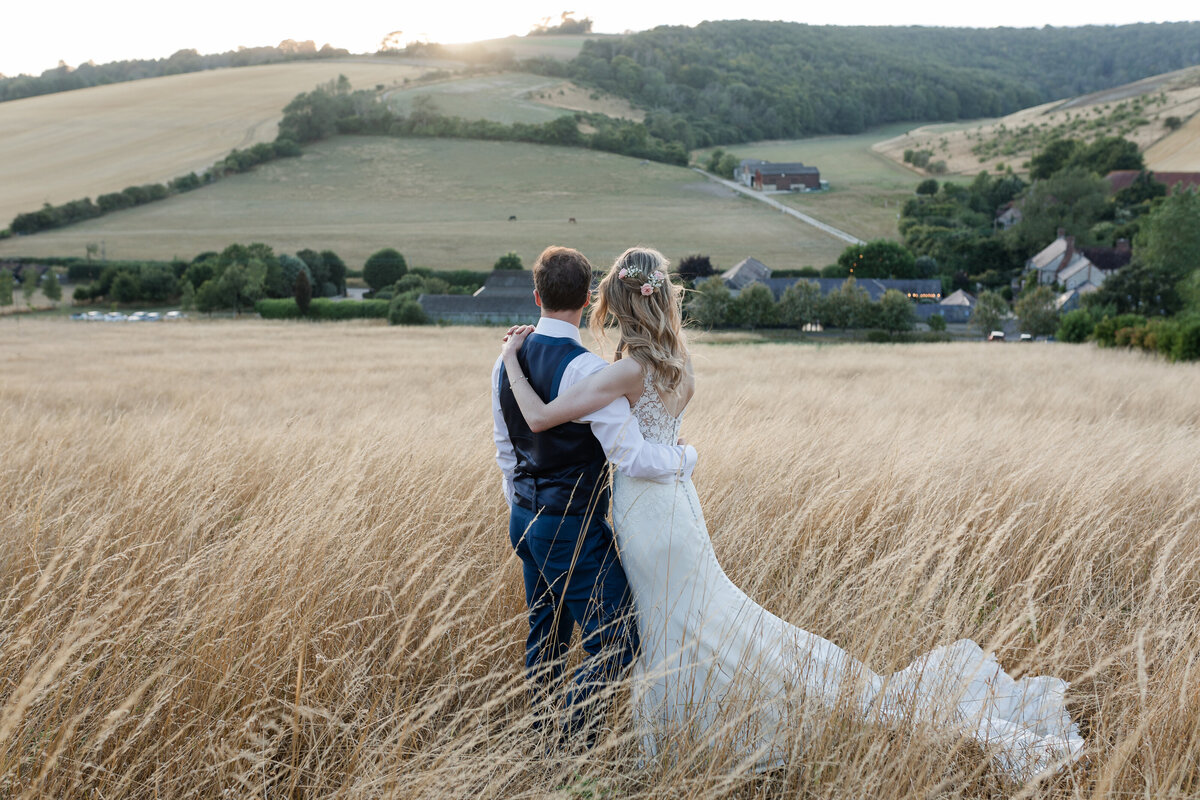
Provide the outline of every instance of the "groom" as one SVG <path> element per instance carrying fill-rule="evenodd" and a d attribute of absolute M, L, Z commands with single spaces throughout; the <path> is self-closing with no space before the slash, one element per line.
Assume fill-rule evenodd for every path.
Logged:
<path fill-rule="evenodd" d="M 697 452 L 690 446 L 653 444 L 643 440 L 625 397 L 578 420 L 538 433 L 531 432 L 519 409 L 501 358 L 492 371 L 492 404 L 497 461 L 503 474 L 504 494 L 510 508 L 509 537 L 522 563 L 530 626 L 525 661 L 535 703 L 548 699 L 560 678 L 574 625 L 579 624 L 585 656 L 568 695 L 563 735 L 565 741 L 583 730 L 589 745 L 597 733 L 588 700 L 597 689 L 618 677 L 637 655 L 638 639 L 629 588 L 606 517 L 609 503 L 608 461 L 629 475 L 668 483 L 691 475 Z M 583 348 L 578 329 L 592 286 L 592 266 L 579 251 L 563 247 L 548 247 L 533 264 L 534 300 L 541 309 L 540 321 L 519 352 L 519 359 L 531 385 L 547 403 L 581 380 L 607 366 L 607 361 Z"/>

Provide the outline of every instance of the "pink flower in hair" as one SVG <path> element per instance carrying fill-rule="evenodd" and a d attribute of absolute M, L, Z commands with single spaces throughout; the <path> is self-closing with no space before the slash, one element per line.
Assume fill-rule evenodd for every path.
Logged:
<path fill-rule="evenodd" d="M 660 271 L 655 271 L 653 274 L 653 278 L 660 282 L 666 280 L 666 275 Z"/>
<path fill-rule="evenodd" d="M 641 287 L 641 293 L 643 296 L 647 296 L 651 295 L 654 291 L 654 287 L 649 283 L 644 283 Z"/>
<path fill-rule="evenodd" d="M 618 276 L 620 279 L 624 279 L 628 276 L 628 271 L 626 268 L 622 268 L 619 272 Z"/>

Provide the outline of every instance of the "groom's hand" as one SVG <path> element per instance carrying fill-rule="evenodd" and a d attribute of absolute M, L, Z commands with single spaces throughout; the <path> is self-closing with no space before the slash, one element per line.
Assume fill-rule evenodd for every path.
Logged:
<path fill-rule="evenodd" d="M 688 443 L 685 438 L 681 437 L 679 437 L 677 443 L 677 445 L 682 446 L 686 446 Z"/>

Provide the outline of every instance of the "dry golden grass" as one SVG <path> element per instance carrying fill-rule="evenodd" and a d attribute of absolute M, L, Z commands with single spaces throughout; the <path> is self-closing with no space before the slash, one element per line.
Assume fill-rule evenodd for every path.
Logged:
<path fill-rule="evenodd" d="M 1088 737 L 1088 759 L 1043 785 L 1013 787 L 978 750 L 949 737 L 844 718 L 794 751 L 786 767 L 758 776 L 697 749 L 675 765 L 639 768 L 622 725 L 591 755 L 544 758 L 522 692 L 523 597 L 490 448 L 487 373 L 498 344 L 496 331 L 242 322 L 120 325 L 0 320 L 0 421 L 6 433 L 0 472 L 0 797 L 662 797 L 1195 797 L 1200 789 L 1200 367 L 1081 347 L 962 344 L 899 347 L 747 345 L 711 337 L 694 348 L 700 387 L 683 429 L 702 454 L 696 477 L 719 556 L 732 578 L 771 610 L 848 648 L 878 671 L 893 670 L 932 646 L 967 636 L 996 651 L 1008 671 L 1059 675 L 1074 682 L 1068 702 Z"/>
<path fill-rule="evenodd" d="M 0 207 L 0 227 L 6 227 L 15 214 L 36 210 L 45 202 L 55 204 L 121 190 L 128 186 L 165 181 L 193 170 L 201 171 L 232 150 L 275 139 L 283 107 L 297 94 L 345 74 L 356 88 L 369 88 L 378 83 L 391 84 L 422 73 L 426 68 L 383 59 L 298 62 L 208 71 L 121 83 L 19 100 L 0 104 Z"/>
<path fill-rule="evenodd" d="M 1146 113 L 1149 123 L 1123 132 L 1117 124 L 1110 129 L 1074 131 L 1069 136 L 1086 139 L 1098 134 L 1121 135 L 1137 144 L 1143 151 L 1148 168 L 1158 171 L 1200 171 L 1200 126 L 1191 124 L 1171 133 L 1162 123 L 1171 115 L 1186 120 L 1200 114 L 1200 71 L 1190 68 L 1065 101 L 1057 101 L 1021 110 L 1002 118 L 922 126 L 873 146 L 875 151 L 903 166 L 903 152 L 908 149 L 928 149 L 934 152 L 933 161 L 944 160 L 949 174 L 973 175 L 984 170 L 997 171 L 1000 164 L 1021 172 L 1028 170 L 1022 166 L 1034 153 L 1032 148 L 1005 155 L 990 155 L 982 161 L 971 149 L 979 142 L 992 140 L 1003 128 L 1013 132 L 1029 126 L 1043 125 L 1053 129 L 1075 118 L 1107 117 L 1110 109 L 1124 101 L 1143 96 L 1153 98 L 1162 93 L 1167 100 L 1162 104 L 1149 103 Z"/>

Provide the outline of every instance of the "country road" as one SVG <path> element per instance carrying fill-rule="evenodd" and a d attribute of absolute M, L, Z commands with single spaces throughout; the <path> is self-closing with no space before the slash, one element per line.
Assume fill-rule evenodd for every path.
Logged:
<path fill-rule="evenodd" d="M 761 193 L 748 188 L 737 182 L 721 178 L 694 166 L 693 170 L 712 180 L 746 196 L 751 197 L 822 231 L 851 244 L 864 244 L 864 241 L 852 235 L 818 220 L 793 208 L 787 206 Z"/>

